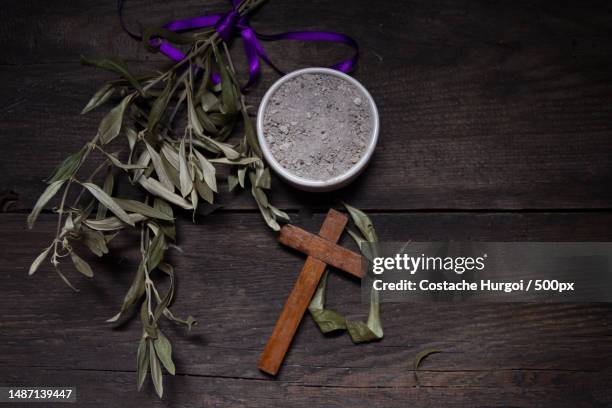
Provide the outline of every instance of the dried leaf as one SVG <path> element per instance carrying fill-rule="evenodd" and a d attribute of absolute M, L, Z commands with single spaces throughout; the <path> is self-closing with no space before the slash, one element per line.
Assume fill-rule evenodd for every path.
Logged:
<path fill-rule="evenodd" d="M 100 257 L 107 253 L 108 253 L 107 241 L 104 235 L 99 231 L 92 230 L 88 228 L 83 228 L 82 232 L 83 234 L 83 243 L 89 248 L 91 252 Z M 115 216 L 114 218 L 120 223 L 123 225 Z"/>
<path fill-rule="evenodd" d="M 219 105 L 219 101 L 217 97 L 211 92 L 206 92 L 202 95 L 201 100 L 202 109 L 205 111 L 203 112 L 208 112 L 215 109 L 218 109 Z"/>
<path fill-rule="evenodd" d="M 137 378 L 138 390 L 140 390 L 146 378 L 149 365 L 148 343 L 144 337 L 142 337 L 139 343 L 137 354 Z"/>
<path fill-rule="evenodd" d="M 111 217 L 100 220 L 84 220 L 83 223 L 90 228 L 97 231 L 113 231 L 124 228 L 126 225 L 123 221 L 116 217 Z M 131 221 L 129 225 L 133 225 L 148 218 L 140 214 L 128 214 L 128 216 Z"/>
<path fill-rule="evenodd" d="M 148 178 L 143 176 L 139 179 L 139 183 L 150 193 L 164 199 L 169 202 L 174 204 L 184 209 L 190 210 L 194 208 L 191 203 L 190 203 L 180 196 L 169 191 L 158 181 L 152 178 Z"/>
<path fill-rule="evenodd" d="M 240 158 L 240 153 L 234 150 L 232 146 L 226 143 L 219 142 L 209 137 L 204 135 L 200 135 L 200 139 L 206 144 L 210 147 L 211 146 L 218 151 L 222 153 L 230 160 L 236 160 Z"/>
<path fill-rule="evenodd" d="M 156 173 L 161 184 L 167 189 L 172 192 L 174 191 L 174 186 L 167 173 L 160 156 L 149 143 L 145 141 L 146 147 L 148 151 Z"/>
<path fill-rule="evenodd" d="M 237 171 L 237 175 L 240 186 L 243 188 L 245 187 L 245 182 L 246 168 L 242 168 Z"/>
<path fill-rule="evenodd" d="M 105 177 L 103 187 L 103 191 L 109 195 L 111 195 L 113 190 L 114 184 L 114 179 L 111 167 L 109 168 Z M 96 219 L 98 220 L 102 219 L 106 217 L 107 207 L 102 203 L 98 201 L 98 206 L 97 210 Z"/>
<path fill-rule="evenodd" d="M 117 157 L 116 154 L 110 154 L 103 151 L 102 151 L 105 156 L 110 160 L 113 165 L 127 171 L 128 170 L 134 170 L 145 169 L 149 166 L 146 165 L 140 164 L 125 164 L 120 161 Z"/>
<path fill-rule="evenodd" d="M 179 157 L 178 153 L 171 145 L 167 143 L 163 143 L 162 145 L 161 152 L 170 164 L 177 170 L 179 170 Z"/>
<path fill-rule="evenodd" d="M 171 375 L 175 375 L 175 366 L 172 360 L 172 347 L 170 341 L 160 332 L 157 338 L 153 342 L 157 356 L 165 368 Z"/>
<path fill-rule="evenodd" d="M 180 144 L 179 155 L 179 167 L 180 171 L 179 174 L 180 180 L 180 184 L 181 196 L 185 197 L 190 194 L 193 188 L 193 180 L 187 162 L 185 148 L 185 141 L 186 140 L 182 139 Z"/>
<path fill-rule="evenodd" d="M 58 181 L 66 180 L 72 177 L 77 169 L 87 150 L 87 145 L 85 145 L 77 152 L 69 156 L 55 169 L 53 175 L 46 182 L 51 183 Z"/>
<path fill-rule="evenodd" d="M 55 268 L 56 272 L 58 275 L 66 285 L 70 287 L 73 291 L 78 292 L 79 292 L 79 290 L 71 284 L 71 283 L 67 278 L 61 271 L 57 265 Z"/>
<path fill-rule="evenodd" d="M 87 58 L 81 55 L 81 63 L 85 65 L 95 66 L 104 69 L 114 72 L 118 74 L 130 82 L 134 88 L 138 90 L 142 94 L 144 94 L 142 87 L 136 78 L 130 73 L 128 68 L 124 61 L 117 58 L 107 59 L 95 59 Z"/>
<path fill-rule="evenodd" d="M 148 151 L 149 150 L 144 149 L 141 153 L 136 163 L 138 165 L 143 167 L 141 168 L 147 168 L 150 161 L 151 161 L 151 157 Z M 140 177 L 144 174 L 144 170 L 136 170 L 134 173 L 132 180 L 133 182 L 139 181 Z"/>
<path fill-rule="evenodd" d="M 229 192 L 233 191 L 238 184 L 239 182 L 237 177 L 233 175 L 229 175 L 227 179 L 228 185 L 228 190 Z"/>
<path fill-rule="evenodd" d="M 122 125 L 124 113 L 127 107 L 130 103 L 133 97 L 133 93 L 127 96 L 103 118 L 99 125 L 98 134 L 101 144 L 108 144 L 119 134 Z"/>
<path fill-rule="evenodd" d="M 256 178 L 255 185 L 258 187 L 265 189 L 270 189 L 271 185 L 271 178 L 270 173 L 268 168 L 258 167 L 256 171 Z"/>
<path fill-rule="evenodd" d="M 249 145 L 257 157 L 261 157 L 262 155 L 261 149 L 252 123 L 247 113 L 244 110 L 242 113 L 245 133 L 245 137 Z"/>
<path fill-rule="evenodd" d="M 48 185 L 44 192 L 40 196 L 31 212 L 27 218 L 27 223 L 29 228 L 31 229 L 39 215 L 42 210 L 53 196 L 57 193 L 62 186 L 65 180 L 58 180 Z"/>
<path fill-rule="evenodd" d="M 196 134 L 200 136 L 204 136 L 204 131 L 198 117 L 196 113 L 192 95 L 190 91 L 187 92 L 188 116 L 188 122 L 190 127 Z"/>
<path fill-rule="evenodd" d="M 111 82 L 108 82 L 102 86 L 92 97 L 82 111 L 81 114 L 85 114 L 96 108 L 104 103 L 111 97 L 114 92 L 115 88 L 115 84 Z"/>
<path fill-rule="evenodd" d="M 149 356 L 151 372 L 151 376 L 156 392 L 161 399 L 163 395 L 163 384 L 161 368 L 159 361 L 157 358 L 154 347 L 149 347 Z"/>
<path fill-rule="evenodd" d="M 130 150 L 130 158 L 133 151 L 135 146 L 138 139 L 138 134 L 134 128 L 128 127 L 125 131 L 126 138 L 128 139 L 128 143 Z"/>
<path fill-rule="evenodd" d="M 141 263 L 134 278 L 132 284 L 129 289 L 125 296 L 120 310 L 117 314 L 106 321 L 107 322 L 114 322 L 118 320 L 121 316 L 123 312 L 133 305 L 136 304 L 143 295 L 145 291 L 145 272 L 144 265 L 141 261 Z"/>
<path fill-rule="evenodd" d="M 42 263 L 47 257 L 53 245 L 51 245 L 41 252 L 35 259 L 32 263 L 29 269 L 28 275 L 33 275 L 37 270 Z"/>
<path fill-rule="evenodd" d="M 106 193 L 98 186 L 92 183 L 81 183 L 98 201 L 102 203 L 122 221 L 129 225 L 134 226 L 134 222 L 132 220 L 124 210 Z"/>
<path fill-rule="evenodd" d="M 149 271 L 153 270 L 160 263 L 164 256 L 166 249 L 166 244 L 164 236 L 165 235 L 160 233 L 155 236 L 148 249 L 147 267 Z"/>
<path fill-rule="evenodd" d="M 94 274 L 89 264 L 75 253 L 74 251 L 70 251 L 70 255 L 71 259 L 77 270 L 87 277 L 91 279 L 94 275 Z"/>
<path fill-rule="evenodd" d="M 216 171 L 215 167 L 211 163 L 210 161 L 199 152 L 195 150 L 196 157 L 198 158 L 204 181 L 205 181 L 208 186 L 212 191 L 217 192 Z"/>
<path fill-rule="evenodd" d="M 172 96 L 172 90 L 176 88 L 174 88 L 174 81 L 171 79 L 167 81 L 165 88 L 155 101 L 152 106 L 149 114 L 148 121 L 148 127 L 149 131 L 153 131 L 155 127 L 162 117 Z"/>
<path fill-rule="evenodd" d="M 221 78 L 221 91 L 222 111 L 226 113 L 232 113 L 237 111 L 236 104 L 238 96 L 234 92 L 234 86 L 229 75 L 228 68 L 227 68 L 223 59 L 218 51 L 214 45 L 213 47 L 213 51 L 218 65 Z"/>
<path fill-rule="evenodd" d="M 210 204 L 213 204 L 214 200 L 214 194 L 212 189 L 205 183 L 199 180 L 196 180 L 195 184 L 196 188 L 197 191 L 200 196 L 200 197 Z"/>
<path fill-rule="evenodd" d="M 367 241 L 374 242 L 378 240 L 377 236 L 372 223 L 369 217 L 364 213 L 360 210 L 345 203 L 344 205 L 350 213 L 352 219 L 355 224 L 363 234 Z"/>
<path fill-rule="evenodd" d="M 141 214 L 149 218 L 154 218 L 167 221 L 173 221 L 174 219 L 171 214 L 170 216 L 159 210 L 139 201 L 126 199 L 121 199 L 115 198 L 115 200 L 120 207 L 129 212 Z"/>
<path fill-rule="evenodd" d="M 309 306 L 309 311 L 320 329 L 324 332 L 346 328 L 353 342 L 358 343 L 367 342 L 377 340 L 383 338 L 383 331 L 380 320 L 378 292 L 373 290 L 370 292 L 370 307 L 367 322 L 346 320 L 343 316 L 331 310 L 325 308 L 325 294 L 327 282 L 327 271 L 321 280 Z M 361 224 L 371 237 L 376 238 L 376 235 L 370 220 L 364 213 L 350 206 L 350 212 L 354 222 Z M 364 239 L 349 230 L 353 238 L 358 242 Z"/>
<path fill-rule="evenodd" d="M 241 158 L 237 160 L 230 160 L 226 158 L 220 158 L 210 159 L 210 163 L 215 163 L 233 165 L 246 165 L 254 163 L 259 162 L 262 160 L 257 157 L 247 157 L 245 158 Z"/>
<path fill-rule="evenodd" d="M 413 367 L 415 371 L 418 370 L 419 367 L 423 360 L 424 360 L 429 356 L 436 353 L 440 353 L 442 351 L 441 350 L 433 348 L 429 348 L 421 351 L 416 355 L 413 363 Z"/>

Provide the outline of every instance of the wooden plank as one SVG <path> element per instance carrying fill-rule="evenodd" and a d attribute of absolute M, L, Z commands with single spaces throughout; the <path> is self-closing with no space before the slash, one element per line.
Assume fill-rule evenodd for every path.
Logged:
<path fill-rule="evenodd" d="M 527 404 L 528 399 L 540 401 L 543 406 L 579 406 L 583 403 L 609 405 L 609 368 L 612 363 L 612 307 L 607 304 L 485 304 L 462 308 L 454 304 L 386 304 L 381 307 L 386 337 L 379 343 L 354 346 L 346 336 L 322 336 L 310 318 L 304 320 L 277 380 L 269 381 L 256 368 L 257 359 L 296 275 L 304 257 L 281 247 L 256 214 L 220 213 L 204 219 L 201 226 L 180 220 L 178 245 L 183 252 L 171 252 L 178 276 L 178 298 L 173 310 L 181 317 L 191 313 L 201 321 L 191 334 L 165 323 L 164 329 L 172 342 L 179 377 L 168 379 L 168 398 L 185 406 L 205 401 L 222 405 L 274 406 L 287 399 L 289 406 L 304 406 L 310 401 L 336 401 L 338 406 L 351 403 L 360 407 L 377 399 L 390 406 L 408 401 L 424 405 L 446 398 L 457 406 Z M 0 220 L 4 232 L 0 236 L 3 287 L 0 305 L 4 315 L 0 325 L 0 375 L 12 383 L 65 382 L 79 386 L 92 405 L 116 401 L 119 406 L 130 401 L 158 404 L 152 390 L 135 393 L 135 348 L 141 330 L 137 321 L 131 321 L 114 331 L 103 321 L 115 313 L 137 267 L 136 234 L 122 234 L 113 245 L 114 256 L 92 262 L 96 275 L 91 282 L 66 269 L 82 293 L 74 294 L 47 267 L 27 278 L 28 263 L 48 242 L 55 226 L 53 217 L 44 213 L 36 230 L 26 231 L 24 214 L 2 214 Z M 611 240 L 612 213 L 588 213 L 514 214 L 376 214 L 372 216 L 381 240 L 462 240 Z M 329 306 L 354 318 L 362 318 L 368 308 L 360 302 L 360 289 L 354 279 L 332 274 L 329 285 Z M 411 366 L 415 354 L 428 346 L 444 350 L 426 360 L 416 382 Z M 321 223 L 323 214 L 294 221 L 309 231 Z M 344 236 L 343 245 L 352 247 L 351 241 Z"/>
<path fill-rule="evenodd" d="M 264 6 L 252 19 L 254 28 L 266 33 L 296 30 L 337 30 L 352 35 L 360 41 L 363 53 L 369 55 L 374 52 L 379 66 L 388 65 L 393 59 L 431 61 L 458 66 L 457 59 L 486 57 L 498 63 L 504 63 L 504 56 L 525 52 L 535 45 L 547 46 L 550 50 L 578 58 L 593 53 L 609 53 L 612 46 L 606 38 L 609 21 L 612 11 L 606 1 L 594 1 L 560 4 L 551 0 L 537 2 L 517 1 L 510 4 L 474 4 L 468 0 L 449 2 L 441 0 L 417 0 L 401 7 L 389 0 L 377 2 L 375 11 L 367 0 L 340 0 L 333 3 L 323 0 L 296 3 L 289 0 L 279 0 Z M 4 64 L 50 63 L 77 60 L 81 54 L 115 55 L 132 60 L 160 60 L 162 56 L 146 52 L 141 45 L 122 32 L 116 13 L 116 3 L 90 0 L 75 0 L 51 6 L 43 0 L 8 0 L 3 3 L 1 19 L 6 46 L 0 60 Z M 136 31 L 142 26 L 157 26 L 175 19 L 228 10 L 228 3 L 222 0 L 210 0 L 204 4 L 198 0 L 169 1 L 129 0 L 125 2 L 126 22 Z M 291 69 L 315 60 L 308 65 L 330 64 L 328 58 L 338 47 L 334 46 L 310 47 L 300 43 L 264 43 L 271 57 L 280 61 L 279 65 Z M 489 53 L 474 53 L 477 48 L 487 48 Z M 536 60 L 531 67 L 540 69 Z"/>
<path fill-rule="evenodd" d="M 611 138 L 612 52 L 611 34 L 602 28 L 612 12 L 603 2 L 568 6 L 546 1 L 536 4 L 516 2 L 510 7 L 460 2 L 417 1 L 401 11 L 393 1 L 378 1 L 375 14 L 367 2 L 330 2 L 320 1 L 291 4 L 280 2 L 266 5 L 253 23 L 264 31 L 331 28 L 351 34 L 362 43 L 361 63 L 355 74 L 374 94 L 381 116 L 381 140 L 372 164 L 356 183 L 338 193 L 313 196 L 295 191 L 275 179 L 273 199 L 282 208 L 314 207 L 325 210 L 340 197 L 363 209 L 489 208 L 493 209 L 612 208 Z M 148 54 L 119 31 L 113 2 L 80 1 L 59 3 L 50 14 L 46 3 L 39 1 L 10 1 L 3 8 L 7 48 L 3 54 L 6 65 L 0 67 L 0 139 L 4 145 L 0 153 L 0 190 L 15 192 L 14 210 L 30 208 L 43 188 L 40 182 L 66 154 L 75 150 L 94 135 L 101 112 L 81 118 L 78 113 L 101 81 L 111 75 L 77 65 L 78 55 L 120 54 L 144 63 L 146 69 L 156 68 L 159 56 Z M 279 42 L 264 44 L 270 55 L 289 69 L 336 60 L 348 52 L 342 47 Z M 175 2 L 127 1 L 128 16 L 150 24 L 203 12 L 198 0 Z M 237 197 L 229 195 L 220 200 L 227 208 L 252 209 L 256 207 L 247 194 Z M 261 83 L 250 94 L 250 103 L 256 106 L 262 94 L 277 76 L 266 68 Z M 236 44 L 237 65 L 244 69 L 242 47 Z M 212 10 L 227 6 L 218 0 L 206 5 Z M 350 16 L 336 11 L 351 8 Z M 25 143 L 35 149 L 23 149 Z"/>
<path fill-rule="evenodd" d="M 321 278 L 328 266 L 319 259 L 308 256 L 290 293 L 261 356 L 258 363 L 258 368 L 267 374 L 276 375 L 280 367 L 303 317 L 314 294 Z M 337 242 L 343 233 L 348 220 L 348 216 L 331 209 L 324 221 L 318 234 L 328 242 Z"/>
<path fill-rule="evenodd" d="M 315 195 L 297 192 L 274 177 L 272 200 L 282 208 L 309 207 L 324 210 L 341 198 L 363 209 L 485 208 L 498 209 L 542 208 L 612 208 L 612 163 L 609 159 L 612 108 L 608 102 L 612 89 L 577 67 L 563 67 L 561 71 L 539 81 L 540 88 L 529 88 L 514 96 L 491 96 L 507 85 L 507 80 L 495 79 L 495 69 L 466 65 L 449 76 L 446 68 L 389 68 L 388 75 L 378 72 L 377 66 L 363 67 L 359 76 L 376 94 L 381 114 L 383 132 L 372 163 L 354 184 L 336 193 Z M 0 67 L 4 108 L 0 116 L 0 137 L 4 147 L 0 152 L 0 190 L 12 191 L 17 195 L 13 209 L 30 209 L 44 187 L 41 182 L 68 153 L 75 151 L 94 135 L 103 112 L 83 117 L 78 113 L 101 79 L 109 76 L 84 67 L 73 66 L 69 69 L 48 73 L 45 67 L 36 66 L 22 68 Z M 249 194 L 226 194 L 219 200 L 229 209 L 253 209 L 255 205 Z M 461 100 L 461 84 L 478 84 L 479 90 L 471 90 L 471 102 L 458 110 L 453 99 Z M 580 76 L 584 81 L 560 93 L 556 75 Z M 452 88 L 454 96 L 432 104 L 426 101 L 447 90 Z M 436 88 L 424 89 L 419 83 L 437 83 Z M 393 84 L 396 77 L 409 79 L 407 83 Z M 37 148 L 23 150 L 24 142 Z M 514 85 L 521 88 L 523 83 L 520 79 Z M 596 96 L 584 97 L 585 92 Z"/>
<path fill-rule="evenodd" d="M 26 373 L 0 367 L 0 375 L 8 384 L 77 384 L 77 407 L 99 408 L 140 406 L 155 407 L 179 406 L 187 408 L 214 407 L 265 408 L 273 406 L 293 407 L 332 406 L 379 406 L 403 408 L 407 406 L 442 406 L 452 408 L 482 406 L 492 407 L 529 406 L 580 408 L 610 405 L 611 399 L 603 383 L 610 380 L 609 372 L 597 379 L 587 373 L 577 373 L 570 375 L 574 382 L 571 387 L 555 386 L 554 382 L 565 377 L 565 373 L 552 373 L 533 371 L 500 373 L 507 377 L 514 377 L 517 384 L 522 381 L 527 385 L 523 387 L 518 385 L 501 388 L 497 387 L 444 386 L 438 387 L 397 385 L 380 387 L 366 386 L 337 386 L 333 387 L 315 386 L 275 380 L 252 380 L 235 377 L 215 378 L 192 376 L 165 377 L 166 385 L 163 401 L 153 396 L 154 392 L 150 387 L 145 386 L 142 392 L 133 391 L 134 373 L 51 369 L 35 367 Z M 455 374 L 457 378 L 489 378 L 495 381 L 500 377 L 499 373 L 482 373 L 464 372 Z M 546 377 L 549 386 L 540 386 Z M 32 406 L 36 405 L 19 404 L 19 406 Z"/>

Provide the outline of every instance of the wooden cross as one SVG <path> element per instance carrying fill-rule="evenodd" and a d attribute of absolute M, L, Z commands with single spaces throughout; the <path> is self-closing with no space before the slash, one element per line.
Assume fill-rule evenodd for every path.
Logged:
<path fill-rule="evenodd" d="M 340 237 L 348 221 L 348 217 L 332 209 L 328 213 L 318 235 L 312 234 L 292 225 L 286 225 L 280 230 L 279 242 L 309 255 L 289 296 L 259 361 L 258 368 L 264 372 L 273 375 L 277 373 L 311 299 L 326 268 L 329 265 L 360 278 L 364 275 L 361 256 L 336 244 Z"/>

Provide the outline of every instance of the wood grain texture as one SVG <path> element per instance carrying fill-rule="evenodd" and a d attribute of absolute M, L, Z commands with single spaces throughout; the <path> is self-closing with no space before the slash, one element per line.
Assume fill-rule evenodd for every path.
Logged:
<path fill-rule="evenodd" d="M 612 401 L 609 391 L 612 359 L 612 306 L 605 304 L 481 304 L 463 308 L 451 303 L 414 304 L 383 304 L 382 313 L 385 337 L 381 342 L 355 346 L 347 336 L 322 336 L 310 318 L 304 319 L 276 381 L 257 371 L 257 359 L 303 263 L 303 256 L 278 244 L 273 233 L 265 229 L 258 215 L 221 212 L 197 225 L 180 221 L 179 245 L 183 252 L 171 251 L 178 277 L 178 298 L 173 310 L 179 315 L 193 314 L 200 322 L 190 334 L 169 324 L 164 326 L 173 343 L 178 377 L 166 377 L 168 393 L 164 402 L 158 402 L 151 389 L 135 393 L 136 342 L 141 330 L 136 320 L 113 330 L 103 321 L 116 312 L 137 266 L 138 255 L 132 241 L 138 237 L 123 233 L 112 246 L 115 256 L 92 262 L 96 275 L 92 282 L 67 269 L 81 293 L 75 295 L 48 267 L 27 278 L 28 263 L 51 238 L 55 218 L 44 213 L 36 230 L 26 231 L 24 214 L 0 214 L 3 282 L 0 300 L 0 378 L 12 384 L 71 383 L 82 389 L 81 406 L 130 406 L 144 402 L 156 406 L 306 406 L 319 405 L 336 406 L 378 404 L 394 407 L 413 406 L 608 406 Z M 416 214 L 376 214 L 372 216 L 381 240 L 403 239 L 428 240 L 611 240 L 611 213 L 563 214 L 459 214 L 420 213 Z M 329 307 L 347 314 L 349 318 L 363 318 L 368 308 L 360 302 L 360 287 L 354 279 L 333 272 L 329 284 Z M 415 379 L 411 364 L 416 353 L 430 346 L 444 351 L 427 359 Z M 312 217 L 295 217 L 295 222 L 312 231 L 322 222 L 323 214 Z M 354 249 L 351 239 L 344 236 L 340 244 Z"/>
<path fill-rule="evenodd" d="M 583 2 L 573 5 L 550 2 L 474 3 L 470 1 L 413 1 L 401 5 L 391 1 L 378 1 L 374 11 L 367 1 L 331 2 L 321 0 L 298 3 L 286 0 L 269 3 L 254 19 L 254 26 L 265 31 L 332 28 L 353 35 L 362 46 L 360 65 L 354 75 L 373 93 L 381 115 L 381 140 L 371 165 L 356 183 L 337 193 L 314 196 L 283 187 L 276 179 L 273 200 L 280 208 L 317 208 L 324 211 L 340 197 L 363 209 L 437 209 L 612 208 L 612 162 L 608 156 L 612 148 L 612 69 L 612 33 L 605 21 L 612 20 L 612 11 L 606 2 Z M 40 182 L 68 152 L 74 151 L 93 136 L 102 111 L 83 117 L 78 114 L 102 80 L 113 76 L 78 64 L 78 54 L 129 56 L 136 71 L 150 71 L 164 65 L 157 55 L 147 53 L 120 31 L 112 2 L 81 0 L 54 5 L 52 14 L 44 1 L 9 1 L 0 12 L 7 46 L 0 72 L 0 137 L 4 148 L 0 152 L 0 187 L 17 195 L 14 208 L 30 209 L 43 186 Z M 173 1 L 129 0 L 126 12 L 131 23 L 157 24 L 171 18 L 223 8 L 223 2 L 183 1 L 178 8 Z M 279 42 L 265 44 L 270 56 L 288 69 L 331 62 L 347 55 L 349 51 L 339 46 Z M 249 102 L 257 107 L 259 98 L 277 76 L 266 67 L 261 83 L 251 92 Z M 247 209 L 256 208 L 248 194 L 221 199 L 226 208 Z M 237 65 L 245 70 L 241 44 L 235 44 Z M 35 146 L 35 158 L 24 146 Z"/>
<path fill-rule="evenodd" d="M 136 234 L 124 234 L 113 243 L 113 256 L 92 261 L 96 275 L 92 282 L 67 270 L 82 292 L 75 295 L 46 267 L 27 279 L 28 264 L 51 239 L 56 217 L 44 212 L 35 231 L 25 231 L 25 216 L 45 186 L 41 182 L 62 159 L 93 137 L 104 111 L 81 117 L 79 112 L 100 83 L 112 75 L 78 64 L 79 55 L 124 57 L 138 73 L 159 69 L 167 63 L 121 32 L 113 1 L 75 0 L 71 1 L 5 0 L 0 9 L 0 144 L 0 218 L 0 311 L 0 385 L 77 385 L 80 407 L 311 407 L 315 406 L 456 407 L 607 407 L 612 405 L 612 307 L 608 304 L 478 304 L 465 308 L 452 304 L 384 304 L 381 311 L 386 337 L 379 343 L 354 346 L 346 335 L 323 336 L 309 317 L 304 320 L 276 380 L 257 371 L 257 359 L 305 259 L 276 242 L 277 236 L 265 227 L 249 194 L 221 194 L 222 211 L 191 224 L 189 214 L 179 215 L 179 250 L 170 251 L 178 274 L 178 298 L 173 310 L 179 315 L 193 314 L 201 321 L 191 334 L 167 324 L 166 331 L 173 343 L 178 376 L 165 378 L 165 399 L 158 400 L 149 383 L 141 394 L 135 391 L 136 344 L 141 332 L 137 321 L 130 321 L 112 330 L 103 320 L 115 314 L 137 266 Z M 381 240 L 612 241 L 612 68 L 612 7 L 608 1 L 559 2 L 546 0 L 509 2 L 414 0 L 404 2 L 352 0 L 298 2 L 274 0 L 252 19 L 254 27 L 264 32 L 308 29 L 344 31 L 361 44 L 360 64 L 354 74 L 374 95 L 381 117 L 380 144 L 366 172 L 352 185 L 336 193 L 316 195 L 299 192 L 274 179 L 273 203 L 290 212 L 296 225 L 313 232 L 320 226 L 323 212 L 340 199 L 370 212 Z M 127 0 L 125 13 L 130 26 L 155 24 L 228 7 L 224 0 Z M 286 70 L 327 64 L 347 56 L 349 50 L 335 45 L 280 43 L 264 44 L 269 56 Z M 367 311 L 354 278 L 332 273 L 329 283 L 329 306 L 351 318 L 363 318 Z M 261 83 L 248 94 L 248 103 L 256 107 L 262 94 L 278 76 L 265 67 Z M 412 369 L 413 356 L 428 346 L 444 351 L 426 359 L 416 376 Z M 241 44 L 232 47 L 239 69 L 246 70 Z M 120 195 L 130 196 L 130 185 L 118 185 Z M 357 250 L 345 236 L 339 244 Z"/>
<path fill-rule="evenodd" d="M 321 260 L 309 255 L 306 260 L 290 293 L 261 356 L 258 363 L 258 368 L 267 374 L 276 375 L 280 367 L 311 300 L 316 290 L 320 280 L 327 267 L 326 263 Z M 333 243 L 337 242 L 343 233 L 348 220 L 347 216 L 331 208 L 318 232 L 321 239 Z"/>
<path fill-rule="evenodd" d="M 334 243 L 329 240 L 308 232 L 294 225 L 288 224 L 281 228 L 279 236 L 279 242 L 289 247 L 306 254 L 340 270 L 348 273 L 358 278 L 363 278 L 364 273 L 363 266 L 363 259 L 358 253 L 349 250 Z"/>

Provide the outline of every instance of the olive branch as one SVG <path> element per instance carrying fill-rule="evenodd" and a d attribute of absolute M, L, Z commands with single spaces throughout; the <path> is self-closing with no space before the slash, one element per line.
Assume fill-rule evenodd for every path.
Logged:
<path fill-rule="evenodd" d="M 227 181 L 229 190 L 249 188 L 267 225 L 274 230 L 280 229 L 278 221 L 289 217 L 270 203 L 267 192 L 271 187 L 270 173 L 263 161 L 244 95 L 241 91 L 227 46 L 212 28 L 186 34 L 173 34 L 172 42 L 189 46 L 185 59 L 158 75 L 135 76 L 121 59 L 82 59 L 82 63 L 113 72 L 120 77 L 102 84 L 81 112 L 87 113 L 103 105 L 118 94 L 120 101 L 101 120 L 96 135 L 79 150 L 65 159 L 47 180 L 48 185 L 39 198 L 27 220 L 30 229 L 49 201 L 59 194 L 59 204 L 53 209 L 57 215 L 56 233 L 49 245 L 36 258 L 28 270 L 31 276 L 47 259 L 65 284 L 77 291 L 62 270 L 68 257 L 78 272 L 91 279 L 94 275 L 92 268 L 76 251 L 75 247 L 83 246 L 99 257 L 109 253 L 108 243 L 122 230 L 128 227 L 140 228 L 140 263 L 118 312 L 109 322 L 119 321 L 128 310 L 139 307 L 142 332 L 137 355 L 137 382 L 140 389 L 149 372 L 158 395 L 163 396 L 162 367 L 170 374 L 175 374 L 171 343 L 159 328 L 162 317 L 190 328 L 197 323 L 192 316 L 180 319 L 169 310 L 174 300 L 175 270 L 166 259 L 167 247 L 176 240 L 175 209 L 192 211 L 194 219 L 198 206 L 204 202 L 212 204 L 218 191 L 218 167 L 231 166 Z M 124 177 L 145 194 L 142 202 L 113 195 L 116 176 Z M 245 0 L 238 11 L 245 14 L 261 4 L 262 0 Z M 92 160 L 102 161 L 86 178 L 81 175 L 83 165 Z M 165 275 L 170 282 L 164 293 L 155 284 Z M 240 128 L 244 134 L 236 145 L 227 141 Z M 147 45 L 159 29 L 145 30 L 144 41 Z M 210 79 L 214 71 L 220 75 L 220 83 Z M 100 184 L 95 183 L 101 172 L 105 173 Z M 76 194 L 73 202 L 69 204 L 70 191 Z"/>

